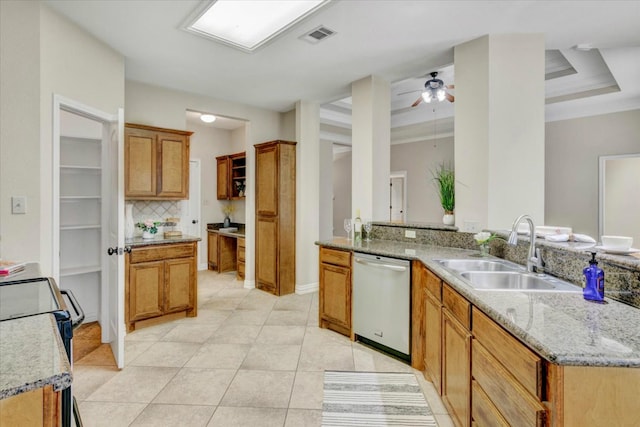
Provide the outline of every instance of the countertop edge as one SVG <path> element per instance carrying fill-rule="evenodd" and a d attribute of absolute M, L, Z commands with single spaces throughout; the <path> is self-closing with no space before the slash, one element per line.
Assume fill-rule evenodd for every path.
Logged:
<path fill-rule="evenodd" d="M 180 237 L 175 237 L 167 238 L 159 236 L 152 239 L 143 239 L 140 237 L 134 237 L 129 239 L 125 239 L 125 245 L 133 247 L 142 246 L 157 245 L 177 243 L 186 243 L 203 240 L 199 237 L 187 235 L 184 235 Z"/>

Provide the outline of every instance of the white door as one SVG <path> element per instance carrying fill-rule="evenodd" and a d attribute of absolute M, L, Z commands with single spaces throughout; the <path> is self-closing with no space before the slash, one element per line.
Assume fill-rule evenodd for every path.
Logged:
<path fill-rule="evenodd" d="M 109 302 L 108 325 L 108 339 L 117 365 L 120 369 L 124 367 L 124 342 L 125 334 L 124 305 L 125 301 L 124 288 L 124 195 L 124 151 L 123 147 L 124 131 L 124 109 L 119 109 L 117 122 L 112 122 L 109 131 L 108 163 L 109 181 L 108 232 L 108 248 L 118 248 L 112 256 L 108 256 L 108 298 Z M 107 249 L 105 247 L 105 257 Z"/>
<path fill-rule="evenodd" d="M 182 214 L 181 221 L 183 229 L 183 233 L 191 236 L 200 237 L 202 233 L 201 214 L 201 163 L 200 159 L 191 159 L 189 171 L 189 200 L 183 201 L 182 210 Z M 200 262 L 203 252 L 202 247 L 202 241 L 198 241 L 198 269 L 206 269 L 206 260 Z"/>
<path fill-rule="evenodd" d="M 399 222 L 401 223 L 405 221 L 405 178 L 402 176 L 392 176 L 390 179 L 390 222 Z"/>

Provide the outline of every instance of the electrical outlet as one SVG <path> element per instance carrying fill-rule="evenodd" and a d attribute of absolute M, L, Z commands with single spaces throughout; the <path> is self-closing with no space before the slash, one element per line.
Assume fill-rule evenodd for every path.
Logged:
<path fill-rule="evenodd" d="M 464 224 L 464 231 L 474 233 L 480 232 L 481 230 L 480 223 L 479 221 L 465 220 L 463 224 Z"/>
<path fill-rule="evenodd" d="M 12 214 L 26 214 L 26 196 L 14 196 L 11 198 L 12 204 Z"/>
<path fill-rule="evenodd" d="M 416 238 L 416 234 L 415 230 L 405 230 L 405 237 L 408 238 Z"/>

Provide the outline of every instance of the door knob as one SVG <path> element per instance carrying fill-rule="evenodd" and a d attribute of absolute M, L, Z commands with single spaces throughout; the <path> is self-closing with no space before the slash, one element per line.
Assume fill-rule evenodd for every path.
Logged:
<path fill-rule="evenodd" d="M 110 246 L 107 251 L 108 255 L 110 256 L 116 254 L 117 254 L 118 250 L 119 249 L 116 247 L 111 248 Z"/>
<path fill-rule="evenodd" d="M 194 219 L 193 221 L 192 219 L 192 224 L 197 224 L 198 221 Z"/>

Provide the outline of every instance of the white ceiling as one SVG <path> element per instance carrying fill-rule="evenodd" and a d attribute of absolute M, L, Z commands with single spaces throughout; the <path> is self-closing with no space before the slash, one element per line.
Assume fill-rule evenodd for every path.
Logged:
<path fill-rule="evenodd" d="M 453 46 L 489 33 L 545 33 L 546 49 L 559 49 L 579 73 L 561 79 L 574 79 L 547 84 L 547 98 L 581 92 L 585 78 L 593 88 L 600 80 L 600 74 L 607 68 L 621 91 L 547 104 L 547 121 L 573 117 L 578 113 L 588 115 L 640 107 L 640 1 L 473 1 L 335 0 L 315 14 L 302 21 L 254 53 L 246 53 L 223 44 L 188 33 L 181 28 L 190 15 L 208 1 L 132 0 L 44 0 L 47 4 L 125 56 L 125 78 L 278 111 L 289 111 L 297 100 L 330 103 L 350 96 L 350 83 L 369 75 L 377 75 L 392 83 L 392 120 L 401 126 L 419 122 L 418 116 L 453 116 L 453 105 L 444 102 L 435 108 L 423 105 L 402 113 L 418 96 L 419 92 L 397 96 L 398 93 L 421 89 L 430 71 L 442 71 L 445 84 L 453 83 Z M 328 27 L 337 33 L 316 45 L 300 40 L 300 36 L 320 25 Z M 578 60 L 582 53 L 572 48 L 579 44 L 591 44 L 602 59 Z M 579 70 L 582 63 L 592 65 Z"/>

